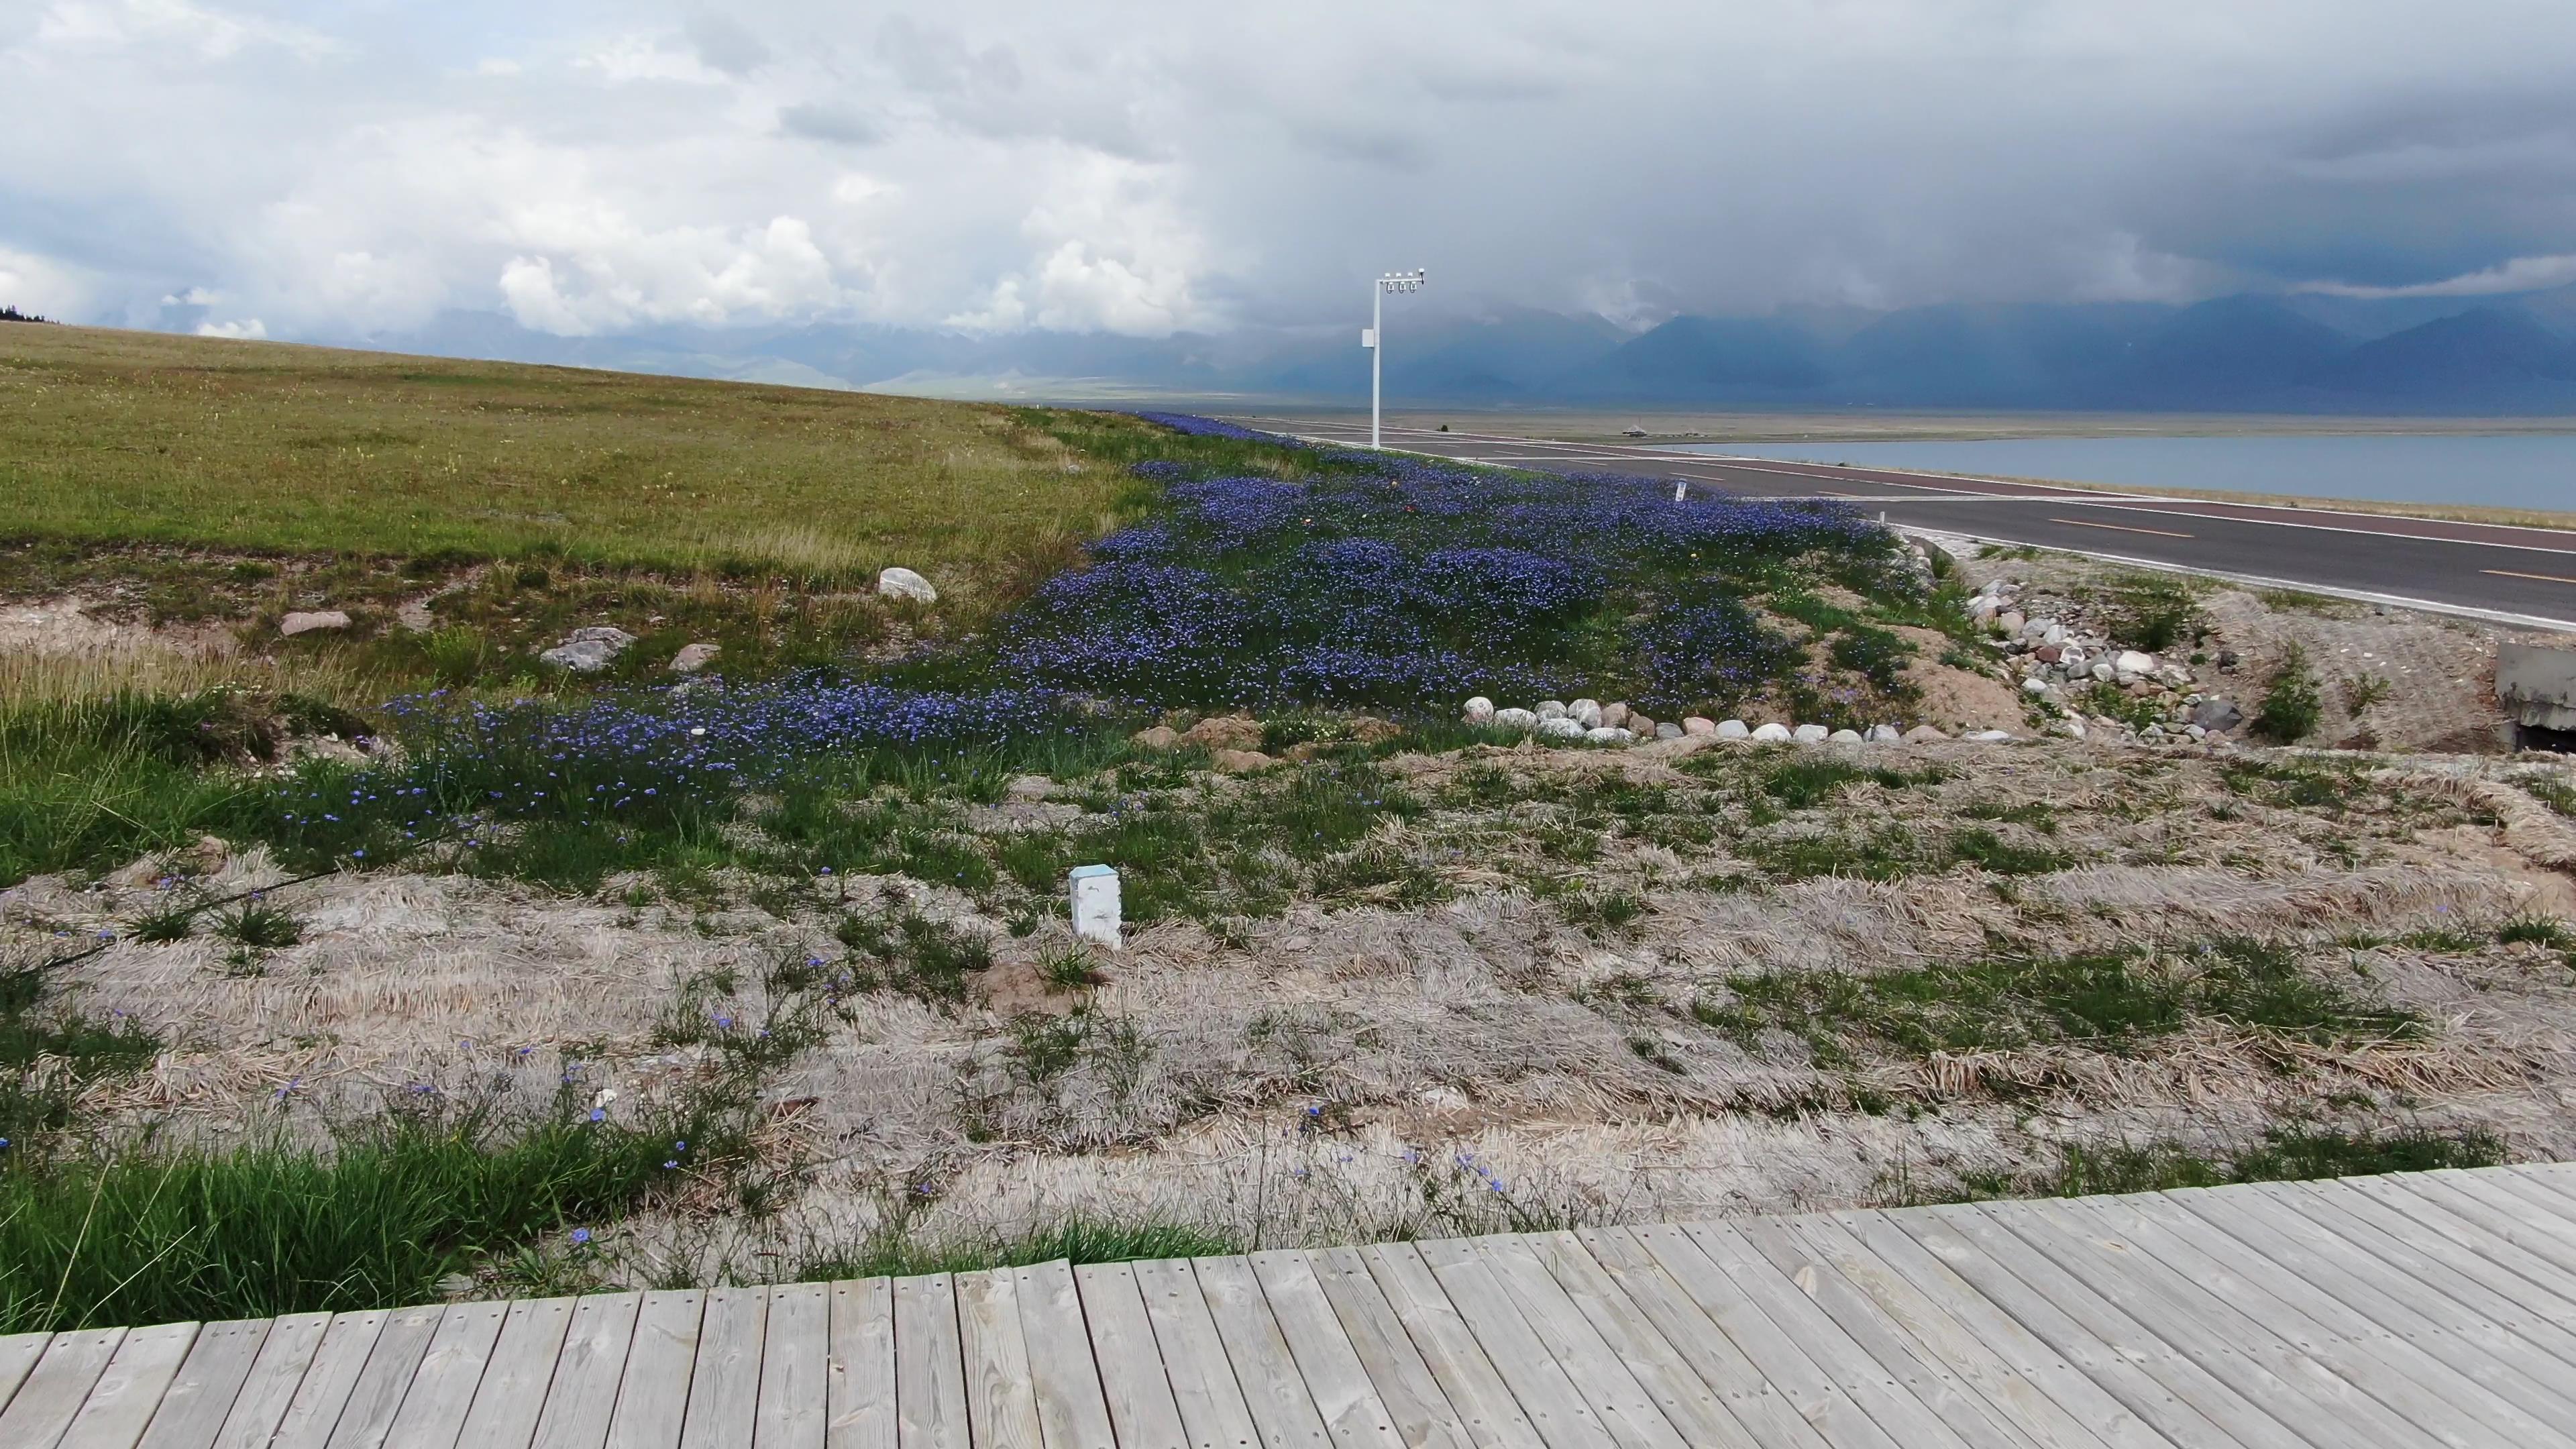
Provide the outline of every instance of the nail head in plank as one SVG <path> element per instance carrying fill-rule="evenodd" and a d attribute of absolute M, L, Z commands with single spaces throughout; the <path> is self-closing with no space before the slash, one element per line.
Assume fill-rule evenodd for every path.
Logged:
<path fill-rule="evenodd" d="M 1134 1263 L 1138 1285 L 1159 1346 L 1178 1410 L 1194 1449 L 1248 1449 L 1260 1443 L 1259 1433 L 1189 1259 L 1163 1259 Z"/>
<path fill-rule="evenodd" d="M 829 1344 L 829 1297 L 824 1284 L 791 1284 L 771 1287 L 766 1340 L 761 1363 L 759 1401 L 754 1442 L 762 1449 L 825 1449 Z"/>
<path fill-rule="evenodd" d="M 1824 1438 L 1839 1449 L 1892 1449 L 1896 1442 L 1856 1403 L 1837 1381 L 1733 1283 L 1680 1227 L 1650 1225 L 1633 1229 L 1610 1229 L 1584 1239 L 1601 1258 L 1606 1252 L 1625 1256 L 1642 1270 L 1660 1272 L 1682 1292 Z"/>
<path fill-rule="evenodd" d="M 151 1420 L 166 1389 L 176 1377 L 200 1328 L 195 1322 L 130 1329 L 59 1442 L 63 1449 L 134 1449 Z"/>
<path fill-rule="evenodd" d="M 458 1442 L 473 1449 L 528 1449 L 549 1393 L 576 1310 L 576 1300 L 570 1296 L 513 1302 L 469 1410 Z"/>
<path fill-rule="evenodd" d="M 1634 1449 L 1678 1449 L 1680 1436 L 1651 1393 L 1635 1378 L 1522 1240 L 1512 1236 L 1492 1236 L 1441 1243 L 1435 1251 L 1463 1250 L 1482 1260 L 1545 1348 L 1615 1440 Z"/>
<path fill-rule="evenodd" d="M 895 1279 L 895 1354 L 899 1449 L 966 1449 L 970 1442 L 963 1391 L 962 1363 L 954 1285 L 948 1274 Z"/>
<path fill-rule="evenodd" d="M 1681 1354 L 1570 1232 L 1530 1234 L 1518 1240 L 1553 1280 L 1562 1293 L 1688 1442 L 1697 1445 L 1749 1446 L 1757 1442 Z"/>
<path fill-rule="evenodd" d="M 1766 1445 L 1816 1449 L 1828 1441 L 1801 1411 L 1633 1237 L 1616 1230 L 1582 1229 L 1572 1235 L 1583 1252 L 1733 1414 Z M 1841 1411 L 1843 1418 L 1858 1415 L 1846 1402 Z"/>
<path fill-rule="evenodd" d="M 1317 1449 L 1329 1442 L 1322 1417 L 1305 1385 L 1248 1261 L 1240 1257 L 1209 1257 L 1189 1261 L 1265 1449 Z"/>
<path fill-rule="evenodd" d="M 1047 1449 L 1116 1449 L 1110 1417 L 1081 1302 L 1069 1262 L 1061 1259 L 1011 1270 L 1017 1283 L 1017 1301 Z"/>
<path fill-rule="evenodd" d="M 643 1302 L 641 1292 L 585 1295 L 576 1302 L 532 1441 L 535 1449 L 602 1449 L 608 1436 Z"/>
<path fill-rule="evenodd" d="M 1187 1436 L 1131 1262 L 1077 1266 L 1073 1271 L 1117 1443 L 1124 1449 L 1189 1449 Z"/>
<path fill-rule="evenodd" d="M 768 1303 L 767 1290 L 755 1287 L 725 1287 L 707 1291 L 681 1440 L 682 1449 L 752 1449 Z"/>
<path fill-rule="evenodd" d="M 980 1449 L 1042 1449 L 1045 1444 L 1018 1306 L 1018 1283 L 1012 1270 L 959 1273 L 952 1279 L 956 1300 L 965 1400 L 972 1441 Z"/>
<path fill-rule="evenodd" d="M 1825 1370 L 1874 1421 L 1905 1445 L 1965 1445 L 1957 1429 L 1914 1394 L 1898 1376 L 1903 1365 L 1880 1362 L 1816 1304 L 1803 1287 L 1769 1262 L 1732 1226 L 1713 1223 L 1685 1224 L 1684 1231 L 1718 1268 L 1819 1367 Z"/>
<path fill-rule="evenodd" d="M 208 1449 L 263 1449 L 282 1434 L 290 1409 L 327 1341 L 334 1315 L 316 1312 L 280 1317 L 269 1324 L 257 1352 Z M 146 1449 L 163 1449 L 148 1438 Z M 373 1315 L 380 1326 L 382 1314 Z"/>
<path fill-rule="evenodd" d="M 141 1442 L 143 1449 L 209 1449 L 222 1429 L 271 1332 L 272 1319 L 226 1320 L 203 1325 L 176 1375 L 162 1393 Z"/>
<path fill-rule="evenodd" d="M 830 1288 L 830 1357 L 827 1369 L 827 1449 L 897 1449 L 895 1332 L 891 1278 L 835 1281 Z"/>
<path fill-rule="evenodd" d="M 50 1332 L 30 1332 L 0 1337 L 0 1412 L 4 1412 L 11 1398 L 42 1356 L 53 1336 Z"/>
<path fill-rule="evenodd" d="M 1349 1248 L 1305 1253 L 1310 1272 L 1389 1415 L 1402 1442 L 1423 1449 L 1471 1449 L 1475 1443 L 1466 1408 L 1449 1401 L 1436 1373 L 1410 1338 L 1402 1320 L 1368 1272 L 1365 1261 Z"/>
<path fill-rule="evenodd" d="M 0 1417 L 0 1445 L 54 1446 L 75 1418 L 126 1336 L 123 1328 L 59 1332 L 47 1343 L 45 1351 Z"/>
<path fill-rule="evenodd" d="M 367 1310 L 335 1314 L 270 1441 L 254 1441 L 278 1449 L 322 1449 L 331 1441 L 362 1385 L 383 1334 L 397 1315 L 385 1310 Z M 424 1327 L 412 1343 L 414 1364 L 428 1334 Z M 428 1326 L 435 1327 L 435 1310 L 418 1310 L 428 1315 Z"/>
<path fill-rule="evenodd" d="M 509 1303 L 487 1301 L 452 1304 L 446 1311 L 421 1360 L 384 1443 L 386 1449 L 455 1449 L 478 1387 L 511 1311 Z"/>
<path fill-rule="evenodd" d="M 1419 1260 L 1502 1377 L 1533 1426 L 1553 1449 L 1620 1442 L 1520 1313 L 1512 1297 L 1478 1255 L 1452 1241 L 1430 1240 L 1418 1243 L 1387 1246 L 1388 1256 L 1411 1255 Z"/>
<path fill-rule="evenodd" d="M 672 1449 L 679 1443 L 694 1379 L 707 1295 L 704 1290 L 648 1291 L 641 1301 L 608 1434 L 607 1449 Z"/>
<path fill-rule="evenodd" d="M 1276 1250 L 1252 1254 L 1247 1260 L 1332 1443 L 1345 1449 L 1404 1449 L 1391 1412 L 1379 1396 L 1355 1348 L 1316 1279 L 1313 1266 L 1302 1251 Z"/>

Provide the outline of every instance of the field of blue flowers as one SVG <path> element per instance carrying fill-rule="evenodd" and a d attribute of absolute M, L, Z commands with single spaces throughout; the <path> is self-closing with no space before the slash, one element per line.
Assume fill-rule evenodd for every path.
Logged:
<path fill-rule="evenodd" d="M 815 671 L 718 687 L 615 690 L 576 704 L 421 695 L 390 706 L 407 753 L 399 764 L 310 772 L 246 805 L 247 824 L 300 865 L 379 861 L 429 842 L 464 853 L 487 870 L 577 884 L 717 842 L 746 792 L 796 792 L 821 772 L 849 784 L 849 761 L 865 755 L 889 770 L 1006 777 L 1010 769 L 1104 762 L 1138 720 L 1168 710 L 1374 711 L 1438 732 L 1466 696 L 1628 698 L 1660 715 L 1741 712 L 1767 698 L 1799 719 L 1866 722 L 1901 692 L 1902 644 L 1847 603 L 1894 623 L 1941 616 L 1880 527 L 1836 506 L 1673 497 L 1653 479 L 1521 474 L 1287 443 L 1210 420 L 1162 415 L 1173 454 L 1133 465 L 1162 495 L 1150 517 L 1102 538 L 982 635 L 865 672 Z"/>

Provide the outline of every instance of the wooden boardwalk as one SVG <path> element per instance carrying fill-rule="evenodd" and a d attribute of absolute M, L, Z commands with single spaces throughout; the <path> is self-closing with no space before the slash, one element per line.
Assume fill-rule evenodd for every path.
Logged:
<path fill-rule="evenodd" d="M 2576 1449 L 2576 1166 L 2537 1166 L 2098 1198 L 1827 1214 L 1080 1267 L 1061 1264 L 947 1276 L 486 1303 L 0 1338 L 0 1449 L 1132 1449 L 1359 1449 L 1363 1446 L 1656 1449 L 1759 1445 L 1810 1449 L 2458 1446 Z"/>

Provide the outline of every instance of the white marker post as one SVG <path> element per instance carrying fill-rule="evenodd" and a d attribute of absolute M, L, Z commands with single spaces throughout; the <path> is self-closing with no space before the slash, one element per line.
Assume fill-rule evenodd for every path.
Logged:
<path fill-rule="evenodd" d="M 1073 868 L 1069 876 L 1070 913 L 1075 938 L 1100 944 L 1112 951 L 1122 950 L 1121 887 L 1115 869 L 1103 863 Z"/>
<path fill-rule="evenodd" d="M 1386 274 L 1377 279 L 1373 289 L 1373 326 L 1363 330 L 1361 345 L 1372 353 L 1372 422 L 1371 445 L 1373 449 L 1382 448 L 1381 430 L 1383 298 L 1390 291 L 1409 293 L 1421 289 L 1427 277 L 1427 269 L 1417 268 L 1411 272 Z"/>

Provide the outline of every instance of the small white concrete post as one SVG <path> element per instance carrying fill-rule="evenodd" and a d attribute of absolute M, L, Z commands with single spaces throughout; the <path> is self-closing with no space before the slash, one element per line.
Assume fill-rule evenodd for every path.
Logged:
<path fill-rule="evenodd" d="M 1678 477 L 1675 481 L 1674 501 L 1679 502 L 1686 501 L 1686 495 L 1687 481 Z"/>
<path fill-rule="evenodd" d="M 1074 934 L 1078 939 L 1098 943 L 1113 951 L 1122 950 L 1120 881 L 1115 869 L 1102 863 L 1073 868 L 1069 877 L 1070 910 Z"/>

